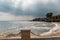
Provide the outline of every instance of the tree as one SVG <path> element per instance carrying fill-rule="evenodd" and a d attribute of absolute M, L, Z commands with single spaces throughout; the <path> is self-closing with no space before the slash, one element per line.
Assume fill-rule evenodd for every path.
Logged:
<path fill-rule="evenodd" d="M 46 16 L 47 18 L 51 18 L 53 15 L 53 13 L 51 12 L 47 13 Z"/>

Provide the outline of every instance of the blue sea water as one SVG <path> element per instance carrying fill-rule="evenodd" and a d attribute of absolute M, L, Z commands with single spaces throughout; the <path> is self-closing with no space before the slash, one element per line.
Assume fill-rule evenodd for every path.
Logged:
<path fill-rule="evenodd" d="M 19 33 L 21 31 L 19 30 L 26 29 L 30 29 L 31 31 L 32 32 L 38 34 L 49 31 L 51 28 L 55 26 L 53 23 L 41 22 L 29 21 L 0 21 L 0 33 L 6 33 L 4 34 L 15 33 Z"/>

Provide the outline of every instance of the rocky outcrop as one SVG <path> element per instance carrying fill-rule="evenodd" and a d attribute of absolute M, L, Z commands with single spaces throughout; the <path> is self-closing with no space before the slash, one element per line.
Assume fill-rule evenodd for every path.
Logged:
<path fill-rule="evenodd" d="M 31 21 L 43 21 L 47 22 L 49 20 L 46 18 L 36 18 Z"/>
<path fill-rule="evenodd" d="M 60 22 L 60 18 L 53 17 L 51 18 L 37 18 L 30 20 L 33 21 L 37 21 L 48 22 Z"/>

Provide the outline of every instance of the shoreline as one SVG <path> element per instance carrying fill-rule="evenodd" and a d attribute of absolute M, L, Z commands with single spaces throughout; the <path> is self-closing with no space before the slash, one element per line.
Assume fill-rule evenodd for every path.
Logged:
<path fill-rule="evenodd" d="M 8 35 L 9 38 L 9 36 L 12 37 L 18 37 L 16 36 L 17 34 L 11 34 L 10 32 L 10 34 L 6 34 L 0 33 L 1 38 L 3 38 L 7 36 Z M 60 27 L 60 22 L 53 22 L 51 23 L 55 23 L 59 25 Z M 32 34 L 30 35 L 36 37 L 38 36 Z M 42 36 L 40 34 L 36 34 L 39 35 L 40 35 L 39 37 L 40 37 Z M 20 35 L 22 34 L 18 34 L 19 35 Z M 59 32 L 59 34 L 60 34 L 60 33 Z M 44 38 L 44 35 L 43 36 Z M 49 36 L 49 35 L 48 34 L 48 36 Z M 46 37 L 46 36 L 45 35 L 45 37 Z"/>

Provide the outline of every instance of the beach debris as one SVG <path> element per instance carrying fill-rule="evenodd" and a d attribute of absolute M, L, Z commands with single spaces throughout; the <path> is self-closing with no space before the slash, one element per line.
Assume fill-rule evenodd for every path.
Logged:
<path fill-rule="evenodd" d="M 0 38 L 4 38 L 6 35 L 2 33 L 0 33 Z"/>
<path fill-rule="evenodd" d="M 16 35 L 11 33 L 9 34 L 7 34 L 6 37 L 16 37 Z"/>

